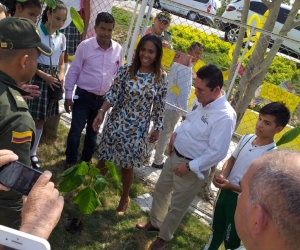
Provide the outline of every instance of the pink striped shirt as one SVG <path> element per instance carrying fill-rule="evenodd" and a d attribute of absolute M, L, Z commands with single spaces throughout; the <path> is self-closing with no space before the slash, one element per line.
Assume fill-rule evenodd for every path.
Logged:
<path fill-rule="evenodd" d="M 97 95 L 104 95 L 108 91 L 119 68 L 122 64 L 123 58 L 121 45 L 115 41 L 111 40 L 111 46 L 107 50 L 103 50 L 99 45 L 97 41 L 96 37 L 95 37 L 82 41 L 77 48 L 74 59 L 67 73 L 65 81 L 65 99 L 72 99 L 72 95 L 75 85 L 89 92 L 93 93 Z"/>

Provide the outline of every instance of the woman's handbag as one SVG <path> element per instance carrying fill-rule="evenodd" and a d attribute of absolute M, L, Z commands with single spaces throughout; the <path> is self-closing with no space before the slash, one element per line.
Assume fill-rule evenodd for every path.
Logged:
<path fill-rule="evenodd" d="M 58 89 L 57 87 L 53 87 L 53 91 L 49 86 L 48 89 L 48 97 L 51 99 L 56 100 L 60 101 L 59 100 L 63 99 L 63 92 L 61 84 L 60 84 L 59 85 Z M 61 83 L 61 82 L 56 75 L 57 80 Z"/>

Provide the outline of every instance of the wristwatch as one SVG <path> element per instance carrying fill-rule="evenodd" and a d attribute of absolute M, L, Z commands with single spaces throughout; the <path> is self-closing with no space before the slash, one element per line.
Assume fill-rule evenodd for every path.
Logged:
<path fill-rule="evenodd" d="M 191 171 L 190 167 L 189 166 L 189 161 L 188 163 L 187 161 L 186 166 L 189 171 Z"/>

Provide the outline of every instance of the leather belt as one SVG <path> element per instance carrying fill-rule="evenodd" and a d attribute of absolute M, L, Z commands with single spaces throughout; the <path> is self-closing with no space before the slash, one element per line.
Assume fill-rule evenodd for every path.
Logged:
<path fill-rule="evenodd" d="M 194 159 L 188 158 L 179 153 L 175 147 L 174 146 L 174 150 L 177 156 L 181 158 L 183 158 L 187 160 L 191 161 Z"/>
<path fill-rule="evenodd" d="M 102 95 L 97 95 L 86 90 L 78 87 L 76 87 L 85 92 L 93 98 L 97 100 L 104 100 L 104 95 L 100 96 Z"/>

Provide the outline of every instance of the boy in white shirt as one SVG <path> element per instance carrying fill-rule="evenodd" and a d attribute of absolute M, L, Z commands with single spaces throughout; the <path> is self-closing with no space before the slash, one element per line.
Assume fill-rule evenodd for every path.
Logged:
<path fill-rule="evenodd" d="M 212 226 L 213 232 L 210 237 L 210 242 L 205 246 L 204 250 L 218 250 L 223 241 L 226 249 L 237 249 L 240 245 L 240 241 L 235 228 L 234 217 L 238 196 L 241 191 L 240 186 L 240 181 L 252 162 L 254 160 L 266 152 L 276 149 L 276 144 L 274 141 L 274 135 L 282 131 L 290 119 L 290 113 L 287 107 L 283 104 L 279 102 L 273 102 L 264 106 L 259 112 L 259 117 L 256 126 L 255 134 L 248 134 L 242 137 L 232 155 L 224 164 L 221 173 L 214 176 L 213 182 L 215 186 L 221 189 L 221 191 L 216 202 L 213 219 L 213 224 Z"/>

